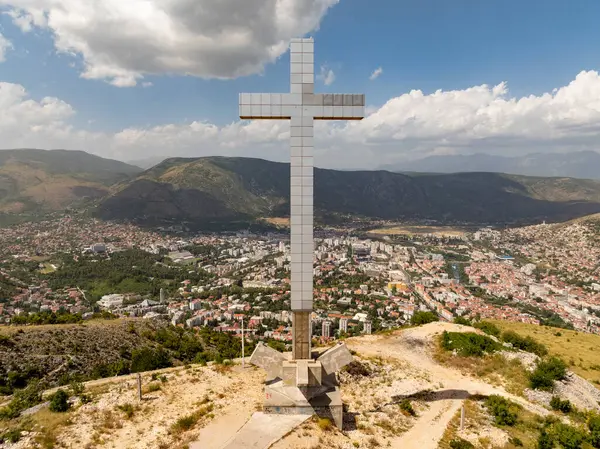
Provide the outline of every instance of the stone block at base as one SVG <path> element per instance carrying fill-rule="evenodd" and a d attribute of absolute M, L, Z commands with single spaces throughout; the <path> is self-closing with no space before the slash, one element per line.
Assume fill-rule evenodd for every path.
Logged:
<path fill-rule="evenodd" d="M 324 388 L 307 400 L 303 393 L 296 387 L 286 387 L 279 382 L 272 386 L 267 385 L 265 389 L 266 396 L 263 411 L 268 414 L 298 414 L 296 415 L 316 414 L 320 417 L 329 418 L 338 428 L 342 429 L 343 423 L 343 406 L 339 387 L 336 386 Z"/>

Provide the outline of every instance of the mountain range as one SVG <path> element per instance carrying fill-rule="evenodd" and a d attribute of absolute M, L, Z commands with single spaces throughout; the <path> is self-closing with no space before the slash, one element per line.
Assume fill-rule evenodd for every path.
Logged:
<path fill-rule="evenodd" d="M 170 158 L 147 170 L 121 162 L 101 158 L 81 151 L 0 150 L 0 215 L 37 214 L 84 206 L 99 218 L 134 221 L 145 224 L 193 224 L 200 228 L 212 224 L 256 222 L 260 218 L 289 216 L 289 164 L 249 158 L 208 157 L 198 158 Z M 395 220 L 433 220 L 438 222 L 489 223 L 519 223 L 542 221 L 560 221 L 600 212 L 600 181 L 559 177 L 547 178 L 494 173 L 424 174 L 395 173 L 388 171 L 340 171 L 315 168 L 315 211 L 318 219 L 346 219 L 350 216 Z"/>
<path fill-rule="evenodd" d="M 103 198 L 109 191 L 109 187 L 121 181 L 127 180 L 141 172 L 140 168 L 117 161 L 103 158 L 81 151 L 22 149 L 0 151 L 0 213 L 49 212 L 80 204 L 82 201 Z"/>
<path fill-rule="evenodd" d="M 506 173 L 530 176 L 555 177 L 559 176 L 586 179 L 600 179 L 600 154 L 593 151 L 582 151 L 565 154 L 561 153 L 552 153 L 548 154 L 536 153 L 515 157 L 496 156 L 487 154 L 457 155 L 448 155 L 432 156 L 413 161 L 383 166 L 381 168 L 387 170 L 397 172 L 455 173 L 466 172 L 483 172 Z"/>
<path fill-rule="evenodd" d="M 568 178 L 545 178 L 489 173 L 436 174 L 405 174 L 386 171 L 337 171 L 315 168 L 315 209 L 317 216 L 336 214 L 341 217 L 348 215 L 395 220 L 435 220 L 444 222 L 495 223 L 509 223 L 540 220 L 559 221 L 600 211 L 600 182 Z M 258 217 L 280 217 L 289 215 L 289 165 L 252 158 L 205 157 L 193 159 L 175 158 L 166 160 L 132 179 L 114 187 L 110 195 L 102 200 L 96 211 L 102 218 L 136 220 L 150 222 L 196 223 L 254 219 Z"/>

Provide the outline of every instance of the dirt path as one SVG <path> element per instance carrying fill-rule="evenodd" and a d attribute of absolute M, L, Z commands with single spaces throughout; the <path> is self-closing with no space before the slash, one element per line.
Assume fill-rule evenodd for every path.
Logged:
<path fill-rule="evenodd" d="M 428 411 L 420 416 L 418 420 L 411 429 L 399 437 L 391 441 L 390 447 L 396 449 L 433 449 L 438 447 L 438 443 L 443 435 L 449 422 L 461 406 L 463 400 L 457 399 L 452 399 L 438 401 L 433 403 Z"/>
<path fill-rule="evenodd" d="M 379 336 L 365 337 L 348 341 L 348 346 L 362 356 L 379 357 L 386 359 L 396 359 L 411 368 L 422 372 L 424 377 L 428 379 L 429 386 L 425 388 L 419 385 L 413 387 L 414 391 L 407 391 L 402 394 L 408 396 L 426 389 L 432 391 L 428 398 L 429 409 L 418 417 L 412 428 L 391 442 L 393 448 L 435 449 L 452 417 L 460 408 L 463 401 L 472 395 L 486 395 L 499 394 L 518 403 L 531 412 L 545 416 L 550 413 L 545 409 L 522 398 L 509 393 L 503 387 L 496 387 L 477 379 L 465 375 L 454 369 L 443 366 L 432 359 L 428 347 L 434 336 L 450 325 L 440 323 L 407 330 L 398 335 L 383 337 Z"/>

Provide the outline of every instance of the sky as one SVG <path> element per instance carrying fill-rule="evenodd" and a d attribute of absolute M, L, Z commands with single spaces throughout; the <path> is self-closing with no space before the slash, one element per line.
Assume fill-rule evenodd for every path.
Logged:
<path fill-rule="evenodd" d="M 484 153 L 515 156 L 536 152 L 569 152 L 600 149 L 600 0 L 585 0 L 310 0 L 0 0 L 0 148 L 32 148 L 81 150 L 117 160 L 134 161 L 168 157 L 245 156 L 288 162 L 289 123 L 282 121 L 239 121 L 237 95 L 241 92 L 289 92 L 289 40 L 295 37 L 312 36 L 315 40 L 315 92 L 365 93 L 368 107 L 365 119 L 358 122 L 318 122 L 315 133 L 315 165 L 322 167 L 346 169 L 370 169 L 434 155 Z"/>

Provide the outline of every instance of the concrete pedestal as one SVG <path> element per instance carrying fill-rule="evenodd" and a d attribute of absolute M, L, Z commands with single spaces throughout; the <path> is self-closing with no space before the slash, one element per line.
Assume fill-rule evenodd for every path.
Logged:
<path fill-rule="evenodd" d="M 313 414 L 331 419 L 340 429 L 343 424 L 343 408 L 339 386 L 335 373 L 352 361 L 352 356 L 345 344 L 339 344 L 319 356 L 317 360 L 307 359 L 297 359 L 289 360 L 282 354 L 260 343 L 255 350 L 250 359 L 251 363 L 262 368 L 267 371 L 267 380 L 265 386 L 265 395 L 264 412 L 268 414 L 296 414 L 300 415 Z"/>
<path fill-rule="evenodd" d="M 265 400 L 263 409 L 264 413 L 271 414 L 286 414 L 311 415 L 316 414 L 320 417 L 328 418 L 341 430 L 343 423 L 343 406 L 340 391 L 338 386 L 323 387 L 315 388 L 311 393 L 311 397 L 307 398 L 304 393 L 298 387 L 290 386 L 286 386 L 281 380 L 272 384 L 265 386 Z"/>

